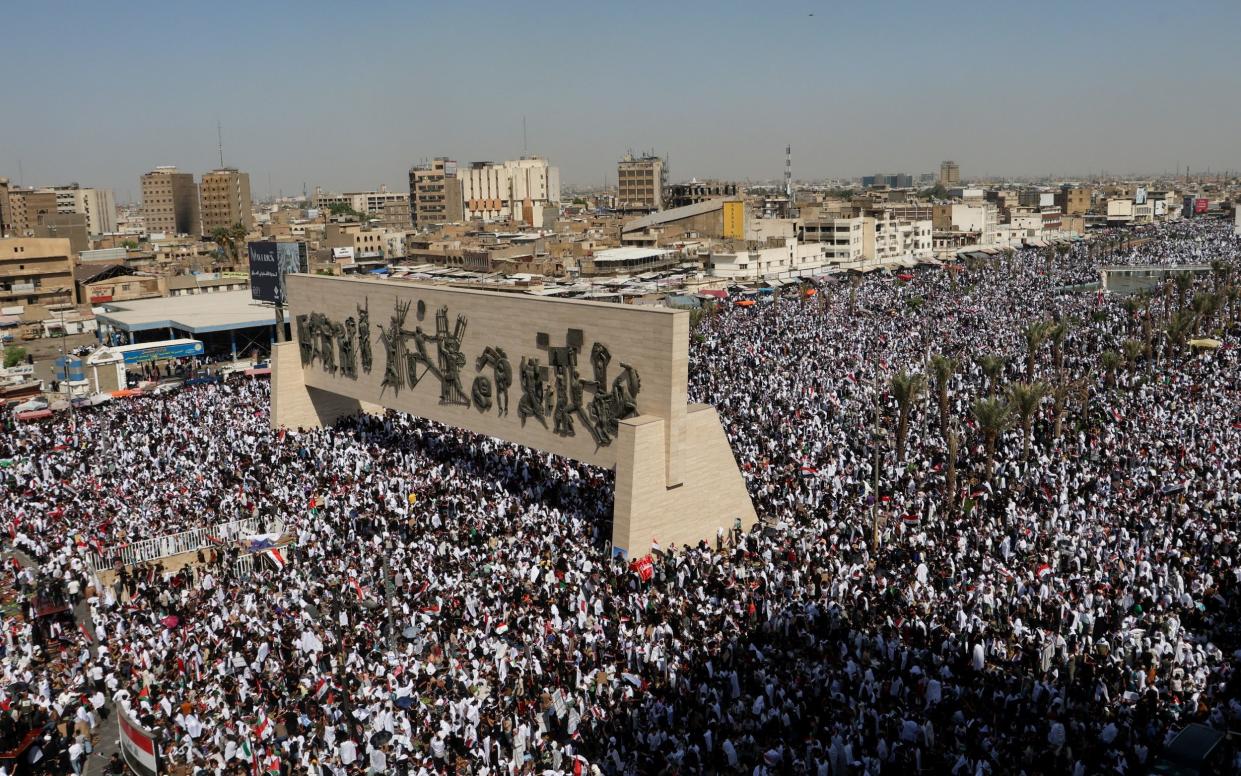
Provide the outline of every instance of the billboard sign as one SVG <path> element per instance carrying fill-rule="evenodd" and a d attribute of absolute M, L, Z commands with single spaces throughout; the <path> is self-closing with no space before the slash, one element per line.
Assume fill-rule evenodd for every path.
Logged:
<path fill-rule="evenodd" d="M 278 241 L 259 241 L 248 243 L 251 294 L 253 299 L 263 302 L 283 304 L 287 298 L 285 287 L 285 276 L 290 273 L 307 273 L 309 269 L 305 243 Z"/>
<path fill-rule="evenodd" d="M 1167 204 L 1166 200 L 1154 200 L 1154 215 L 1159 216 L 1167 215 Z"/>
<path fill-rule="evenodd" d="M 1194 202 L 1194 214 L 1196 215 L 1205 214 L 1208 210 L 1209 201 L 1205 198 L 1197 198 Z"/>
<path fill-rule="evenodd" d="M 143 776 L 158 776 L 159 771 L 155 744 L 152 736 L 137 723 L 122 707 L 118 707 L 119 740 L 122 757 L 133 773 Z"/>
<path fill-rule="evenodd" d="M 1146 204 L 1147 200 L 1147 190 L 1143 187 L 1138 187 L 1135 192 L 1135 196 L 1134 198 L 1135 204 L 1139 205 Z"/>

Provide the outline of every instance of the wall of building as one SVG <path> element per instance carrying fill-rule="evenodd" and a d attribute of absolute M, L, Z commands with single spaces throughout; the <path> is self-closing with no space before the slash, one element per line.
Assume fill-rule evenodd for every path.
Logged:
<path fill-rule="evenodd" d="M 0 305 L 71 303 L 75 301 L 75 285 L 72 267 L 72 253 L 69 240 L 62 238 L 0 238 Z"/>

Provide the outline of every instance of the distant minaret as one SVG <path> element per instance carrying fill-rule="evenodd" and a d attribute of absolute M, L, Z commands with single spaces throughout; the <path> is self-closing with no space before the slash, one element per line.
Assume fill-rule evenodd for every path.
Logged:
<path fill-rule="evenodd" d="M 793 199 L 793 192 L 791 170 L 791 144 L 786 145 L 786 163 L 784 176 L 785 184 L 785 193 L 791 204 Z"/>

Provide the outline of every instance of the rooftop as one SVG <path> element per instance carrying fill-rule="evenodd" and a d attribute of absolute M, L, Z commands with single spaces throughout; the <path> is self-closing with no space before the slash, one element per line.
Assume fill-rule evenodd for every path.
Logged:
<path fill-rule="evenodd" d="M 99 321 L 123 331 L 141 331 L 172 328 L 195 334 L 263 326 L 273 326 L 275 322 L 274 308 L 263 306 L 253 300 L 249 290 L 105 303 L 106 312 L 96 315 Z"/>

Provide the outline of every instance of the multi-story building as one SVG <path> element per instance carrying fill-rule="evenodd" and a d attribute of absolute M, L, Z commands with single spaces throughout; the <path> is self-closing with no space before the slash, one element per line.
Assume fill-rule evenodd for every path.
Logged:
<path fill-rule="evenodd" d="M 11 216 L 9 198 L 10 185 L 8 177 L 0 177 L 0 237 L 7 236 L 11 223 Z"/>
<path fill-rule="evenodd" d="M 250 231 L 254 225 L 249 174 L 233 168 L 219 168 L 203 174 L 199 188 L 199 195 L 201 218 L 201 234 L 210 235 L 215 229 L 227 228 L 240 224 Z"/>
<path fill-rule="evenodd" d="M 312 201 L 312 206 L 321 210 L 327 210 L 334 206 L 342 205 L 368 217 L 382 219 L 387 211 L 393 206 L 398 207 L 405 212 L 407 220 L 410 209 L 410 193 L 389 191 L 382 185 L 379 190 L 362 192 L 348 192 L 339 194 L 327 193 L 317 190 Z"/>
<path fill-rule="evenodd" d="M 860 261 L 865 258 L 866 238 L 865 240 L 866 218 L 861 216 L 850 217 L 825 217 L 800 223 L 798 230 L 798 241 L 804 243 L 819 243 L 827 247 L 823 255 L 828 263 L 842 263 Z"/>
<path fill-rule="evenodd" d="M 637 157 L 626 155 L 618 164 L 618 188 L 617 209 L 628 212 L 651 212 L 661 210 L 665 206 L 663 192 L 666 184 L 667 166 L 663 159 L 652 155 Z"/>
<path fill-rule="evenodd" d="M 1062 187 L 1056 198 L 1055 204 L 1059 205 L 1063 213 L 1067 215 L 1083 215 L 1090 211 L 1091 203 L 1091 190 L 1087 188 L 1071 186 L 1066 185 Z"/>
<path fill-rule="evenodd" d="M 80 214 L 85 216 L 87 229 L 90 235 L 95 236 L 117 232 L 117 211 L 112 190 L 80 187 L 76 182 L 65 186 L 54 187 L 57 201 L 57 212 L 64 214 Z"/>
<path fill-rule="evenodd" d="M 71 247 L 68 238 L 18 238 L 0 239 L 0 305 L 75 303 L 75 286 Z"/>
<path fill-rule="evenodd" d="M 148 233 L 186 234 L 197 235 L 202 233 L 198 188 L 191 173 L 181 172 L 174 166 L 160 166 L 140 177 L 145 228 Z"/>
<path fill-rule="evenodd" d="M 464 221 L 463 212 L 462 182 L 457 176 L 457 162 L 440 156 L 427 164 L 412 166 L 409 172 L 409 205 L 412 224 L 415 229 L 444 224 Z"/>
<path fill-rule="evenodd" d="M 714 199 L 732 198 L 738 196 L 739 192 L 744 193 L 735 182 L 701 181 L 693 180 L 688 182 L 672 184 L 668 189 L 666 207 L 670 209 L 696 204 Z"/>
<path fill-rule="evenodd" d="M 49 189 L 11 188 L 8 192 L 9 214 L 8 234 L 15 237 L 32 236 L 35 228 L 41 223 L 42 217 L 58 213 L 55 191 Z"/>
<path fill-rule="evenodd" d="M 934 243 L 937 248 L 949 249 L 966 245 L 990 246 L 994 244 L 998 222 L 998 207 L 993 203 L 981 201 L 934 204 L 933 212 Z"/>
<path fill-rule="evenodd" d="M 947 187 L 959 186 L 961 182 L 959 166 L 957 162 L 950 160 L 941 161 L 939 180 L 940 185 Z"/>
<path fill-rule="evenodd" d="M 832 261 L 829 256 L 830 246 L 825 243 L 800 243 L 794 239 L 772 241 L 783 245 L 746 244 L 744 248 L 731 246 L 723 250 L 712 250 L 702 258 L 707 275 L 741 280 L 776 279 L 814 273 Z"/>
<path fill-rule="evenodd" d="M 535 226 L 544 226 L 547 221 L 553 220 L 560 200 L 559 170 L 542 157 L 524 157 L 518 160 L 499 162 L 477 162 L 458 170 L 457 176 L 460 181 L 465 220 L 513 220 Z"/>

